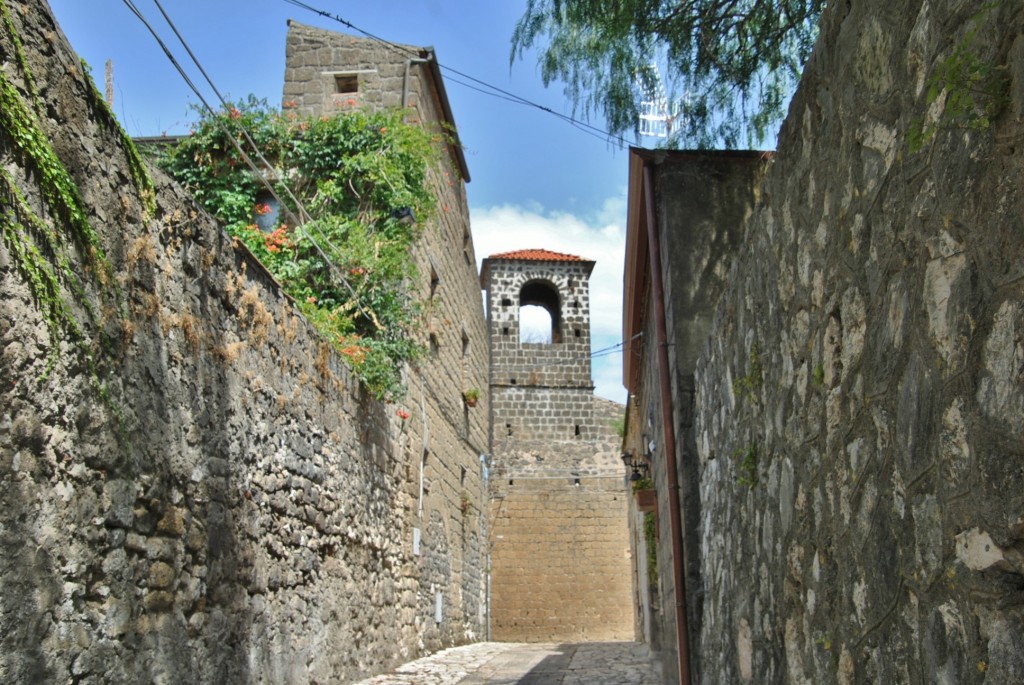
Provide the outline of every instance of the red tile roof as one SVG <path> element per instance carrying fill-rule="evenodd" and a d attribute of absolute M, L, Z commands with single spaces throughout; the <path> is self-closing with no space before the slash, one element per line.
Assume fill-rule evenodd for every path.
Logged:
<path fill-rule="evenodd" d="M 541 261 L 578 261 L 582 262 L 589 261 L 581 257 L 542 249 L 526 249 L 491 255 L 486 259 L 493 260 L 497 259 L 514 260 Z"/>
<path fill-rule="evenodd" d="M 489 276 L 490 266 L 493 261 L 521 261 L 573 263 L 583 264 L 589 275 L 596 262 L 578 256 L 541 249 L 526 249 L 490 255 L 483 260 L 480 275 L 481 288 L 486 289 Z"/>

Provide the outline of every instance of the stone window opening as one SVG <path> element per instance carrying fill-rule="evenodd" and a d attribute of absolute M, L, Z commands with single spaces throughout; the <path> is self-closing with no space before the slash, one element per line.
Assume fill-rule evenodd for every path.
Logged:
<path fill-rule="evenodd" d="M 550 281 L 529 281 L 520 289 L 519 300 L 520 343 L 558 344 L 562 342 L 561 304 L 557 288 Z"/>
<path fill-rule="evenodd" d="M 428 255 L 428 261 L 430 268 L 430 280 L 429 284 L 430 292 L 430 297 L 433 298 L 436 294 L 437 289 L 441 281 L 439 271 L 433 258 Z"/>
<path fill-rule="evenodd" d="M 357 74 L 337 74 L 334 76 L 335 86 L 335 93 L 340 94 L 354 94 L 359 92 L 359 78 Z"/>

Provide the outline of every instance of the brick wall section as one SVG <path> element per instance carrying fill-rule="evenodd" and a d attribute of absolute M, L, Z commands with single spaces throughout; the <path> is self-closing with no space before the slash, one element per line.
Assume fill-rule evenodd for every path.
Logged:
<path fill-rule="evenodd" d="M 632 640 L 632 621 L 622 622 L 632 614 L 631 579 L 625 564 L 629 551 L 628 530 L 624 523 L 627 514 L 626 495 L 621 478 L 582 478 L 577 485 L 572 479 L 537 480 L 519 479 L 512 485 L 500 484 L 500 493 L 492 502 L 496 542 L 492 556 L 492 639 L 535 642 Z"/>
<path fill-rule="evenodd" d="M 623 406 L 594 396 L 590 370 L 589 281 L 591 263 L 490 260 L 485 272 L 491 344 L 492 469 L 490 482 L 492 523 L 490 542 L 492 575 L 491 638 L 514 641 L 628 640 L 634 637 L 625 488 L 614 421 L 622 416 Z M 520 343 L 518 323 L 520 288 L 530 281 L 542 281 L 557 289 L 563 333 L 562 343 Z"/>

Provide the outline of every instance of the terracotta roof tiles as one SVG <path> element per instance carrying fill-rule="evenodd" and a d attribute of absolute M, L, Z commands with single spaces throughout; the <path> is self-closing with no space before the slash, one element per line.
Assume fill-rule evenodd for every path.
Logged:
<path fill-rule="evenodd" d="M 493 260 L 497 259 L 516 260 L 539 261 L 578 261 L 582 262 L 589 261 L 581 257 L 568 254 L 555 252 L 543 249 L 526 249 L 490 255 L 487 259 Z"/>
<path fill-rule="evenodd" d="M 525 249 L 491 255 L 483 260 L 480 275 L 481 287 L 486 289 L 491 263 L 495 261 L 522 261 L 568 263 L 579 263 L 586 268 L 588 276 L 596 262 L 578 256 L 541 249 Z"/>

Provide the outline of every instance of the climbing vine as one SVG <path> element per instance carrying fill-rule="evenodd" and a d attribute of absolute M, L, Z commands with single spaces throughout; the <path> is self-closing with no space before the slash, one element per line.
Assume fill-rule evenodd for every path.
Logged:
<path fill-rule="evenodd" d="M 62 290 L 65 286 L 92 322 L 96 319 L 95 309 L 86 295 L 84 283 L 72 266 L 71 249 L 83 258 L 86 269 L 108 294 L 113 292 L 113 274 L 96 233 L 89 221 L 78 188 L 40 127 L 36 113 L 43 110 L 35 82 L 6 4 L 0 0 L 0 14 L 13 45 L 17 63 L 32 101 L 30 106 L 4 72 L 0 69 L 0 129 L 10 143 L 12 155 L 34 178 L 46 207 L 59 224 L 59 228 L 40 217 L 8 170 L 0 168 L 0 193 L 5 203 L 1 214 L 3 241 L 19 274 L 27 285 L 47 328 L 50 344 L 43 378 L 53 370 L 59 356 L 61 342 L 66 340 L 78 349 L 85 361 L 91 379 L 105 396 L 96 371 L 96 362 L 91 345 Z"/>
<path fill-rule="evenodd" d="M 190 135 L 161 159 L 160 165 L 193 193 L 194 197 L 263 263 L 370 391 L 378 397 L 392 399 L 402 395 L 401 366 L 423 353 L 417 338 L 420 307 L 405 287 L 416 271 L 411 252 L 423 221 L 432 213 L 435 201 L 427 186 L 427 171 L 437 158 L 436 145 L 442 138 L 419 127 L 406 124 L 401 110 L 372 113 L 351 110 L 334 117 L 304 117 L 287 108 L 281 112 L 252 97 L 201 118 Z M 231 139 L 244 146 L 245 135 L 250 137 L 272 168 L 256 173 L 239 153 Z"/>

